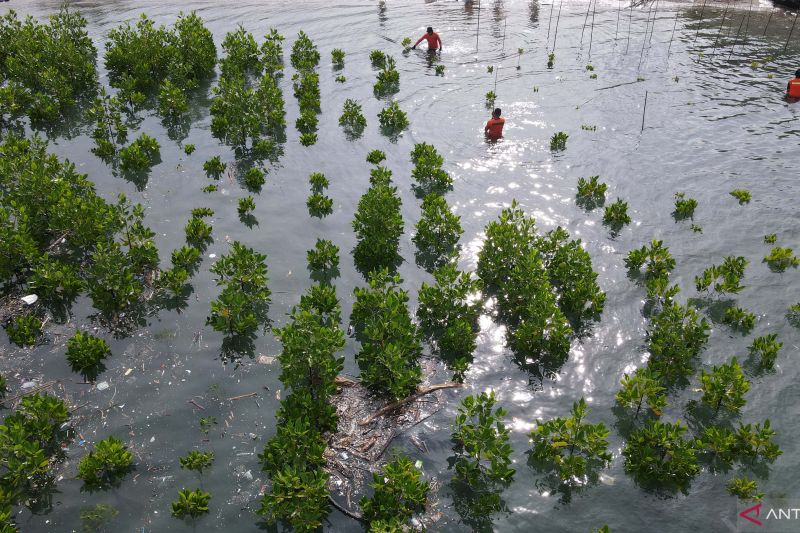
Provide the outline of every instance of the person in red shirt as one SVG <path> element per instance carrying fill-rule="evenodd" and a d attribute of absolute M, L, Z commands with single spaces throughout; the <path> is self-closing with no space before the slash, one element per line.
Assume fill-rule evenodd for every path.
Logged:
<path fill-rule="evenodd" d="M 416 49 L 416 46 L 420 44 L 424 40 L 426 40 L 428 44 L 428 51 L 430 52 L 441 51 L 442 47 L 442 43 L 440 38 L 438 34 L 434 32 L 432 27 L 427 27 L 427 33 L 422 36 L 412 47 L 412 49 Z"/>
<path fill-rule="evenodd" d="M 492 117 L 486 124 L 484 130 L 486 137 L 491 140 L 497 140 L 502 137 L 502 131 L 505 123 L 505 119 L 501 117 L 501 108 L 497 108 L 492 112 Z"/>
<path fill-rule="evenodd" d="M 787 85 L 787 97 L 791 98 L 800 99 L 800 70 L 797 70 L 795 74 L 795 78 L 789 81 Z"/>

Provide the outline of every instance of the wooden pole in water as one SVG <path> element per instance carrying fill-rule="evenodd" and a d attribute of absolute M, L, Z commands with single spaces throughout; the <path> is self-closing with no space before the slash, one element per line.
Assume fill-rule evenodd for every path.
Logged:
<path fill-rule="evenodd" d="M 618 14 L 616 23 L 615 34 L 615 45 L 616 43 L 618 35 L 620 17 L 622 0 L 618 0 Z"/>
<path fill-rule="evenodd" d="M 554 32 L 554 37 L 553 52 L 555 51 L 556 45 L 557 34 L 560 20 L 560 15 L 562 7 L 563 1 L 564 0 L 560 0 L 559 9 L 559 11 L 557 15 L 557 21 L 556 26 Z"/>
<path fill-rule="evenodd" d="M 647 103 L 648 91 L 646 91 L 645 96 L 643 111 L 642 122 L 641 129 L 640 133 L 642 133 L 644 128 L 645 123 L 645 119 L 646 109 Z"/>
<path fill-rule="evenodd" d="M 650 36 L 648 40 L 648 53 L 652 41 L 652 37 L 654 32 L 655 25 L 657 17 L 658 8 L 659 4 L 659 0 L 656 0 L 655 7 L 652 24 L 650 31 Z"/>
<path fill-rule="evenodd" d="M 587 7 L 587 10 L 584 23 L 582 29 L 580 45 L 582 49 L 582 47 L 583 39 L 586 25 L 588 21 L 588 18 L 589 14 L 592 4 L 592 0 L 589 0 L 589 3 Z"/>
<path fill-rule="evenodd" d="M 676 9 L 675 19 L 671 36 L 669 43 L 667 55 L 667 59 L 669 59 L 669 56 L 671 48 L 671 44 L 672 44 L 676 29 L 678 19 L 679 11 Z"/>
<path fill-rule="evenodd" d="M 714 47 L 713 45 L 711 57 L 714 57 L 716 48 L 724 25 L 725 19 L 727 15 L 728 8 L 730 5 L 730 1 L 723 12 L 723 15 L 720 27 L 718 31 L 718 34 L 715 40 Z"/>
<path fill-rule="evenodd" d="M 795 15 L 791 29 L 786 41 L 784 48 L 782 53 L 785 53 L 796 25 L 797 19 L 798 17 L 799 16 Z"/>
<path fill-rule="evenodd" d="M 478 16 L 477 20 L 476 39 L 476 51 L 478 50 L 478 46 L 479 32 L 480 25 L 481 5 L 480 0 L 478 2 Z"/>
<path fill-rule="evenodd" d="M 632 21 L 632 16 L 633 2 L 631 1 L 629 5 L 629 19 L 628 30 L 626 46 L 625 54 L 627 55 L 629 47 Z"/>
<path fill-rule="evenodd" d="M 743 16 L 733 44 L 728 58 L 729 61 L 732 57 L 733 53 L 738 42 L 741 30 L 744 24 L 745 18 L 744 14 Z"/>
<path fill-rule="evenodd" d="M 700 27 L 701 24 L 703 20 L 705 7 L 706 7 L 706 1 L 708 0 L 704 0 L 703 4 L 701 9 L 700 18 L 698 22 L 698 26 L 695 37 L 694 42 L 696 42 L 699 35 Z"/>
<path fill-rule="evenodd" d="M 549 17 L 548 24 L 547 39 L 546 44 L 549 44 L 549 37 L 551 28 L 552 16 L 554 8 L 554 1 L 556 0 L 551 0 L 551 9 Z"/>
<path fill-rule="evenodd" d="M 590 38 L 588 54 L 589 60 L 591 59 L 591 54 L 593 38 L 593 31 L 595 19 L 596 6 L 597 0 L 594 0 L 594 2 L 592 10 L 592 18 L 590 34 Z"/>
<path fill-rule="evenodd" d="M 765 36 L 771 20 L 773 14 L 774 12 L 774 10 L 775 9 L 771 10 L 763 33 L 762 36 Z"/>
<path fill-rule="evenodd" d="M 645 35 L 644 35 L 642 48 L 640 52 L 640 58 L 639 63 L 637 67 L 637 74 L 639 71 L 643 58 L 644 50 L 647 43 L 647 33 L 649 28 L 650 22 L 650 14 L 652 13 L 653 5 L 655 5 L 651 3 L 651 7 L 648 13 L 648 17 L 646 22 Z"/>

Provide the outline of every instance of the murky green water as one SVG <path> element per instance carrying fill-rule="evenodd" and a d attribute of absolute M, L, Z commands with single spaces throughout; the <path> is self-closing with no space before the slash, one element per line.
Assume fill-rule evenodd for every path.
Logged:
<path fill-rule="evenodd" d="M 798 347 L 800 332 L 786 324 L 785 309 L 800 300 L 798 270 L 774 274 L 760 261 L 769 251 L 761 236 L 777 232 L 780 245 L 800 248 L 799 186 L 800 106 L 782 100 L 786 80 L 798 67 L 800 29 L 781 55 L 792 21 L 791 13 L 766 5 L 732 4 L 722 23 L 723 5 L 707 3 L 699 25 L 701 5 L 662 2 L 632 9 L 612 2 L 598 2 L 592 28 L 588 24 L 586 2 L 565 2 L 561 8 L 524 1 L 484 1 L 482 11 L 457 2 L 401 0 L 384 3 L 301 1 L 182 2 L 85 0 L 72 3 L 85 15 L 99 51 L 109 29 L 144 12 L 160 23 L 173 23 L 180 10 L 197 9 L 219 42 L 239 23 L 260 38 L 273 25 L 292 41 L 298 30 L 306 31 L 321 50 L 322 110 L 317 145 L 302 148 L 292 125 L 298 113 L 288 76 L 281 81 L 287 103 L 288 143 L 256 203 L 257 226 L 249 230 L 239 222 L 235 204 L 246 192 L 224 179 L 220 192 L 208 196 L 199 190 L 208 183 L 201 164 L 214 154 L 233 161 L 233 153 L 210 136 L 208 100 L 194 101 L 192 129 L 184 142 L 197 144 L 197 153 L 187 158 L 154 117 L 145 118 L 140 129 L 160 139 L 162 160 L 142 189 L 111 174 L 109 168 L 89 152 L 92 142 L 86 135 L 56 140 L 52 150 L 78 164 L 108 200 L 123 192 L 148 206 L 146 222 L 156 231 L 163 258 L 184 239 L 182 229 L 193 207 L 212 206 L 214 235 L 185 312 L 162 312 L 130 338 L 114 340 L 103 391 L 85 384 L 68 369 L 61 344 L 92 310 L 80 300 L 70 323 L 50 329 L 52 343 L 28 352 L 10 348 L 3 333 L 0 362 L 14 392 L 25 382 L 59 380 L 55 390 L 73 405 L 80 437 L 72 446 L 50 513 L 33 516 L 23 509 L 17 517 L 23 531 L 80 531 L 80 508 L 106 501 L 120 510 L 110 529 L 141 532 L 186 531 L 193 527 L 168 516 L 177 489 L 196 485 L 196 476 L 178 468 L 177 457 L 200 445 L 218 456 L 202 485 L 212 493 L 212 514 L 199 522 L 197 530 L 257 531 L 255 512 L 265 482 L 256 457 L 274 431 L 279 367 L 258 363 L 259 355 L 276 355 L 280 345 L 269 335 L 258 338 L 254 358 L 226 365 L 219 358 L 221 336 L 204 326 L 210 300 L 216 296 L 208 255 L 224 253 L 234 238 L 267 253 L 273 296 L 270 317 L 279 326 L 309 283 L 304 252 L 321 236 L 350 251 L 355 242 L 350 223 L 359 197 L 368 187 L 367 151 L 383 149 L 402 194 L 405 225 L 400 272 L 413 295 L 428 275 L 414 265 L 411 232 L 420 212 L 411 188 L 409 153 L 415 142 L 432 142 L 445 157 L 456 184 L 447 198 L 464 224 L 462 268 L 474 269 L 484 226 L 515 198 L 544 231 L 560 224 L 584 240 L 608 297 L 603 316 L 590 337 L 575 345 L 556 379 L 539 380 L 515 366 L 504 346 L 502 330 L 485 318 L 465 390 L 446 392 L 451 404 L 413 432 L 428 445 L 423 454 L 403 435 L 395 444 L 423 463 L 425 474 L 442 480 L 440 529 L 463 530 L 448 490 L 449 424 L 459 397 L 493 387 L 509 415 L 518 476 L 503 495 L 508 511 L 494 516 L 495 531 L 586 532 L 608 523 L 614 531 L 727 531 L 735 523 L 734 500 L 724 492 L 728 477 L 703 473 L 693 481 L 689 497 L 659 498 L 639 489 L 622 471 L 622 444 L 611 409 L 621 375 L 645 362 L 643 290 L 628 280 L 622 259 L 629 249 L 662 238 L 678 262 L 672 277 L 684 290 L 679 299 L 694 298 L 693 277 L 728 254 L 744 255 L 751 261 L 737 303 L 760 316 L 755 332 L 745 338 L 716 323 L 702 363 L 710 366 L 744 354 L 753 336 L 776 332 L 784 343 L 775 374 L 754 379 L 742 420 L 772 419 L 783 454 L 759 483 L 768 495 L 800 500 L 800 452 Z M 525 464 L 528 432 L 534 419 L 563 415 L 581 395 L 591 404 L 591 420 L 608 424 L 614 461 L 602 483 L 574 496 L 569 506 L 536 488 L 537 477 Z M 136 472 L 111 491 L 87 494 L 73 475 L 84 446 L 109 435 L 121 436 L 135 452 Z M 368 52 L 377 47 L 396 56 L 401 77 L 400 104 L 411 120 L 411 128 L 395 145 L 379 134 L 376 115 L 384 105 L 373 97 Z M 628 200 L 634 223 L 614 239 L 600 222 L 601 212 L 584 213 L 573 204 L 577 178 L 597 174 L 611 186 L 609 196 Z M 430 24 L 443 36 L 445 77 L 436 77 L 423 52 L 402 56 L 399 39 L 419 34 Z M 484 94 L 495 86 L 485 67 L 496 64 L 498 102 L 508 120 L 505 140 L 493 146 L 483 142 Z M 316 170 L 327 174 L 336 211 L 321 221 L 306 214 L 307 176 Z M 361 102 L 370 125 L 361 141 L 348 142 L 336 122 L 345 97 Z M 672 220 L 672 195 L 681 190 L 700 201 L 694 222 L 704 228 L 701 235 Z M 353 288 L 364 282 L 344 253 L 337 288 L 347 317 Z M 58 0 L 30 0 L 2 5 L 39 17 L 57 10 Z M 698 395 L 693 384 L 671 397 L 665 419 L 686 418 L 681 406 Z M 335 84 L 328 53 L 337 46 L 346 50 L 345 85 Z M 547 142 L 556 130 L 570 133 L 567 151 L 554 158 Z M 328 520 L 331 531 L 357 530 L 356 523 L 333 511 Z M 751 190 L 753 202 L 743 208 L 727 193 L 736 187 Z M 352 338 L 346 348 L 346 372 L 357 375 Z M 197 422 L 201 416 L 215 416 L 217 424 L 205 435 Z M 555 42 L 556 68 L 546 70 L 546 50 Z M 749 68 L 769 54 L 777 57 L 768 70 Z M 645 92 L 649 93 L 644 131 L 640 133 Z M 598 79 L 590 81 L 585 64 L 593 64 Z M 527 49 L 516 71 L 518 47 Z M 225 399 L 253 392 L 258 395 L 240 400 Z"/>

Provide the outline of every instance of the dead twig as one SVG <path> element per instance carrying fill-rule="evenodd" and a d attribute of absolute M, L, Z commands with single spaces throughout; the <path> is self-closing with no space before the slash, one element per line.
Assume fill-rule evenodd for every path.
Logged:
<path fill-rule="evenodd" d="M 186 402 L 192 404 L 201 410 L 205 410 L 205 408 L 197 403 L 196 403 L 194 399 L 191 399 Z"/>
<path fill-rule="evenodd" d="M 256 392 L 252 392 L 250 393 L 232 397 L 226 398 L 226 401 L 233 401 L 250 397 L 256 396 L 258 393 Z"/>
<path fill-rule="evenodd" d="M 424 387 L 418 388 L 417 392 L 407 397 L 389 404 L 379 410 L 369 417 L 359 422 L 361 426 L 367 425 L 377 418 L 401 406 L 414 401 L 423 396 L 436 391 L 449 388 L 457 388 L 463 386 L 461 383 L 451 382 L 447 382 Z"/>

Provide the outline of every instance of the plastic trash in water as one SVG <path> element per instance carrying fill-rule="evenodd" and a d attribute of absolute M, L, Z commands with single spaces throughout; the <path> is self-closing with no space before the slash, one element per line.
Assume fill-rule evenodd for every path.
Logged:
<path fill-rule="evenodd" d="M 30 295 L 23 296 L 21 299 L 25 304 L 30 305 L 34 304 L 39 299 L 38 295 L 34 294 L 30 294 Z"/>
<path fill-rule="evenodd" d="M 31 381 L 24 383 L 21 388 L 24 390 L 32 388 L 38 385 L 39 384 L 35 381 Z"/>
<path fill-rule="evenodd" d="M 105 381 L 98 383 L 96 386 L 97 390 L 101 391 L 105 390 L 109 388 L 109 385 L 107 381 Z"/>

